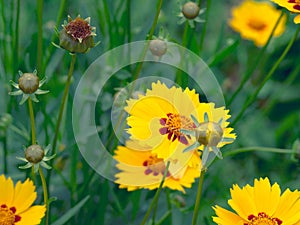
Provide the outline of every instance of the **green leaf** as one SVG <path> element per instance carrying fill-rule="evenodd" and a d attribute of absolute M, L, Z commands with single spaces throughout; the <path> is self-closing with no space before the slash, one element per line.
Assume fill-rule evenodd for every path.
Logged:
<path fill-rule="evenodd" d="M 62 225 L 64 224 L 77 213 L 80 209 L 87 201 L 90 197 L 91 196 L 87 196 L 83 199 L 76 205 L 72 208 L 65 214 L 52 224 L 53 225 Z"/>

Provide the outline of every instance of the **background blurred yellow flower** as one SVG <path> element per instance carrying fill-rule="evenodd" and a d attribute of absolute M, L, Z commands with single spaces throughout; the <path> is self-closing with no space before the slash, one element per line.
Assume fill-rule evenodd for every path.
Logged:
<path fill-rule="evenodd" d="M 41 220 L 44 216 L 46 209 L 44 205 L 31 206 L 35 200 L 37 196 L 33 182 L 28 179 L 22 184 L 19 180 L 15 187 L 11 178 L 6 178 L 3 174 L 0 177 L 0 224 L 7 225 L 33 225 L 40 224 Z"/>
<path fill-rule="evenodd" d="M 179 150 L 167 160 L 156 157 L 158 156 L 150 151 L 140 151 L 141 146 L 138 147 L 139 150 L 135 150 L 134 146 L 137 142 L 131 142 L 130 145 L 132 148 L 121 146 L 119 146 L 115 152 L 114 158 L 118 161 L 117 168 L 121 171 L 115 175 L 116 179 L 115 183 L 120 184 L 119 188 L 127 188 L 128 191 L 132 191 L 138 189 L 143 188 L 152 190 L 158 188 L 162 180 L 168 160 L 170 163 L 163 186 L 175 190 L 185 192 L 184 187 L 190 188 L 194 182 L 196 178 L 200 176 L 200 157 L 195 153 L 195 157 L 188 154 L 184 154 L 182 150 Z M 187 165 L 189 161 L 192 157 L 199 162 L 193 167 Z"/>
<path fill-rule="evenodd" d="M 294 19 L 294 23 L 298 24 L 299 22 L 300 24 L 300 1 L 298 0 L 271 0 L 274 2 L 283 7 L 284 7 L 290 11 L 294 13 L 298 13 L 298 14 Z"/>
<path fill-rule="evenodd" d="M 259 180 L 255 179 L 254 182 L 254 186 L 247 185 L 242 188 L 235 184 L 231 190 L 231 198 L 228 203 L 235 212 L 234 213 L 218 206 L 213 207 L 217 215 L 216 217 L 213 217 L 213 221 L 220 225 L 235 225 L 239 224 L 244 225 L 257 225 L 261 224 L 280 225 L 300 225 L 300 193 L 297 189 L 293 192 L 288 189 L 281 195 L 281 191 L 279 185 L 276 183 L 271 186 L 270 182 L 268 178 L 260 178 Z"/>
<path fill-rule="evenodd" d="M 257 2 L 250 0 L 246 0 L 240 5 L 232 9 L 232 17 L 229 22 L 229 24 L 232 28 L 234 30 L 240 33 L 243 38 L 254 41 L 255 45 L 259 46 L 263 46 L 267 41 L 277 21 L 280 16 L 281 12 L 267 2 Z M 279 23 L 274 33 L 274 37 L 280 36 L 285 29 L 286 17 L 285 14 Z"/>

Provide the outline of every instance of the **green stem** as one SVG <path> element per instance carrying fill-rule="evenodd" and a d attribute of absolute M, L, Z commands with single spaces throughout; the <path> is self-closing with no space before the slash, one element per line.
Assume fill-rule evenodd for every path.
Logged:
<path fill-rule="evenodd" d="M 60 127 L 64 112 L 65 106 L 67 99 L 70 85 L 72 76 L 73 75 L 74 67 L 76 60 L 76 54 L 72 54 L 72 57 L 69 70 L 67 79 L 63 95 L 62 100 L 59 111 L 59 114 L 56 125 L 54 137 L 52 144 L 52 154 L 56 154 L 56 147 L 58 139 Z"/>
<path fill-rule="evenodd" d="M 156 12 L 153 23 L 146 39 L 147 40 L 151 40 L 155 30 L 156 24 L 157 26 L 158 19 L 161 9 L 163 1 L 164 0 L 158 0 L 156 11 Z M 149 46 L 149 42 L 147 42 L 147 43 L 142 54 L 140 62 L 139 62 L 135 71 L 133 75 L 133 80 L 136 80 L 138 78 L 143 65 L 143 62 Z"/>
<path fill-rule="evenodd" d="M 162 180 L 160 183 L 160 184 L 152 201 L 143 219 L 141 223 L 141 225 L 145 225 L 145 223 L 146 223 L 149 216 L 152 210 L 157 203 L 159 197 L 162 190 L 163 185 L 169 168 L 170 162 L 169 160 L 166 166 Z"/>
<path fill-rule="evenodd" d="M 32 143 L 32 144 L 36 144 L 36 136 L 35 125 L 35 121 L 33 107 L 32 101 L 30 97 L 28 99 L 29 114 L 30 114 L 31 129 Z"/>
<path fill-rule="evenodd" d="M 49 223 L 49 212 L 48 195 L 47 186 L 46 182 L 45 177 L 44 175 L 41 167 L 39 167 L 39 174 L 41 179 L 43 191 L 44 199 L 44 203 L 46 207 L 46 214 L 45 221 L 45 225 L 48 225 Z"/>
<path fill-rule="evenodd" d="M 298 27 L 293 37 L 290 41 L 282 54 L 279 58 L 275 63 L 269 72 L 256 90 L 247 100 L 242 109 L 235 119 L 232 124 L 233 127 L 243 115 L 246 110 L 255 100 L 260 91 L 264 86 L 266 82 L 270 79 L 275 71 L 278 67 L 279 65 L 285 57 L 288 52 L 295 41 L 297 37 L 300 30 L 300 27 Z"/>
<path fill-rule="evenodd" d="M 228 152 L 225 152 L 223 155 L 224 157 L 231 156 L 241 153 L 253 151 L 266 152 L 276 153 L 285 154 L 292 154 L 293 152 L 294 151 L 290 149 L 286 149 L 274 148 L 266 147 L 252 146 L 254 147 L 249 147 L 236 149 Z"/>
<path fill-rule="evenodd" d="M 37 0 L 37 17 L 38 29 L 37 46 L 37 69 L 38 73 L 40 73 L 42 72 L 42 68 L 43 50 L 43 32 L 42 28 L 43 18 L 43 0 Z"/>
<path fill-rule="evenodd" d="M 192 225 L 196 225 L 197 224 L 197 220 L 198 216 L 200 203 L 202 192 L 204 177 L 205 171 L 203 170 L 202 169 L 201 174 L 199 180 L 197 193 L 195 205 L 193 215 L 192 221 Z"/>
<path fill-rule="evenodd" d="M 200 39 L 199 52 L 201 53 L 203 47 L 204 39 L 206 35 L 207 25 L 208 21 L 207 23 L 209 16 L 209 12 L 211 4 L 211 0 L 207 0 L 206 13 L 205 11 L 206 16 L 205 17 L 205 21 L 202 28 L 202 31 Z M 199 1 L 199 6 L 201 5 L 201 1 Z"/>
<path fill-rule="evenodd" d="M 149 46 L 149 42 L 147 42 L 141 56 L 136 68 L 133 74 L 132 79 L 134 81 L 139 77 L 141 69 L 142 69 L 143 63 L 145 57 Z M 160 12 L 162 6 L 163 0 L 158 0 L 156 12 L 154 20 L 150 30 L 146 39 L 147 40 L 151 40 L 155 30 Z M 123 116 L 125 112 L 126 111 L 122 111 L 115 126 L 115 129 L 118 130 L 123 121 Z M 112 132 L 108 139 L 106 146 L 109 147 L 114 139 L 115 136 L 113 132 Z M 134 82 L 133 84 L 130 89 L 128 95 L 131 96 L 132 92 L 134 89 Z"/>
<path fill-rule="evenodd" d="M 237 89 L 232 96 L 228 101 L 227 106 L 230 106 L 234 100 L 240 92 L 244 87 L 244 86 L 251 76 L 259 64 L 260 61 L 265 52 L 268 45 L 269 45 L 270 41 L 272 38 L 276 29 L 278 26 L 280 21 L 283 17 L 284 15 L 284 11 L 282 11 L 274 27 L 273 28 L 271 33 L 266 43 L 263 47 L 259 52 L 252 66 L 249 68 L 247 70 L 243 76 L 242 80 Z"/>
<path fill-rule="evenodd" d="M 15 80 L 15 78 L 19 65 L 19 50 L 18 52 L 19 46 L 19 27 L 20 9 L 20 0 L 17 0 L 16 18 L 15 27 L 14 39 L 13 44 L 13 48 L 12 61 L 14 62 L 13 65 L 13 80 Z"/>
<path fill-rule="evenodd" d="M 47 53 L 46 58 L 44 62 L 43 68 L 41 72 L 43 75 L 45 72 L 46 66 L 48 65 L 48 61 L 49 62 L 52 55 L 54 49 L 54 45 L 51 43 L 54 42 L 57 37 L 57 33 L 55 32 L 53 32 L 53 34 L 51 38 L 51 42 L 47 49 Z M 65 9 L 67 0 L 61 0 L 57 18 L 56 19 L 56 23 L 55 27 L 58 28 L 60 25 Z"/>

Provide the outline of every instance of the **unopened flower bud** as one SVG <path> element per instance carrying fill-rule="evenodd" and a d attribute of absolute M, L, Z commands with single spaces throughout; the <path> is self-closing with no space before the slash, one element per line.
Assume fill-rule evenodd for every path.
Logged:
<path fill-rule="evenodd" d="M 150 43 L 149 48 L 152 54 L 156 56 L 160 57 L 166 53 L 167 49 L 167 44 L 164 40 L 158 39 L 153 39 L 155 40 L 151 40 Z"/>
<path fill-rule="evenodd" d="M 33 164 L 36 164 L 42 161 L 44 157 L 45 153 L 44 154 L 44 149 L 39 145 L 34 144 L 26 148 L 25 153 L 25 157 L 27 161 Z"/>
<path fill-rule="evenodd" d="M 185 3 L 182 8 L 182 12 L 185 18 L 190 19 L 190 20 L 194 19 L 198 16 L 200 11 L 200 7 L 195 3 L 190 1 L 190 2 Z"/>
<path fill-rule="evenodd" d="M 23 93 L 27 94 L 31 94 L 35 92 L 39 87 L 39 80 L 38 76 L 34 73 L 23 73 L 23 75 L 18 79 L 18 83 L 19 87 L 23 92 Z"/>
<path fill-rule="evenodd" d="M 196 137 L 199 143 L 200 143 L 206 146 L 217 146 L 218 144 L 222 139 L 223 135 L 223 131 L 221 127 L 218 123 L 212 122 L 203 122 L 205 123 L 201 123 L 199 127 L 196 130 Z"/>
<path fill-rule="evenodd" d="M 79 16 L 73 20 L 71 17 L 68 17 L 68 24 L 66 21 L 64 25 L 63 24 L 63 29 L 60 31 L 59 36 L 59 46 L 67 50 L 72 53 L 84 53 L 95 46 L 94 40 L 94 36 L 96 36 L 95 29 L 97 28 L 90 26 L 90 17 L 83 19 Z"/>

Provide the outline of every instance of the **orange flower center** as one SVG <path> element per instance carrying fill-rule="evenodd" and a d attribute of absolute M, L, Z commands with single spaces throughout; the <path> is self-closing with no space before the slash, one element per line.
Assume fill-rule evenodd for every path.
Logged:
<path fill-rule="evenodd" d="M 248 22 L 248 26 L 254 30 L 259 31 L 261 31 L 265 29 L 266 25 L 265 23 L 259 20 L 255 20 L 253 19 Z"/>
<path fill-rule="evenodd" d="M 13 225 L 17 222 L 21 220 L 21 217 L 17 215 L 15 215 L 16 209 L 15 207 L 8 208 L 5 204 L 4 204 L 0 206 L 0 225 Z"/>
<path fill-rule="evenodd" d="M 259 215 L 258 216 L 250 215 L 248 217 L 249 223 L 244 223 L 244 225 L 281 225 L 282 223 L 282 221 L 281 220 L 277 218 L 273 218 L 269 217 L 266 213 L 262 212 L 261 212 L 257 214 Z"/>
<path fill-rule="evenodd" d="M 300 12 L 300 0 L 288 0 L 288 3 L 296 4 L 292 7 L 296 10 L 299 10 Z"/>
<path fill-rule="evenodd" d="M 189 129 L 191 130 L 196 128 L 196 127 L 192 120 L 184 116 L 178 114 L 168 113 L 166 118 L 161 118 L 160 120 L 160 124 L 164 126 L 163 127 L 159 129 L 160 134 L 164 135 L 167 134 L 169 140 L 173 141 L 177 140 L 184 144 L 188 144 L 188 141 L 186 137 L 191 138 L 189 135 L 186 135 L 180 132 L 180 129 Z"/>
<path fill-rule="evenodd" d="M 84 39 L 90 36 L 91 36 L 92 29 L 88 22 L 83 19 L 78 17 L 78 18 L 75 19 L 69 22 L 65 27 L 66 30 L 68 34 L 70 34 L 74 39 L 78 39 L 80 42 Z"/>
<path fill-rule="evenodd" d="M 155 155 L 151 155 L 148 159 L 143 162 L 143 166 L 146 167 L 146 170 L 144 171 L 145 175 L 149 175 L 149 174 L 153 173 L 154 176 L 161 174 L 163 175 L 166 169 L 166 166 L 163 159 L 157 158 L 157 156 Z M 170 176 L 169 172 L 168 171 L 167 176 Z"/>

